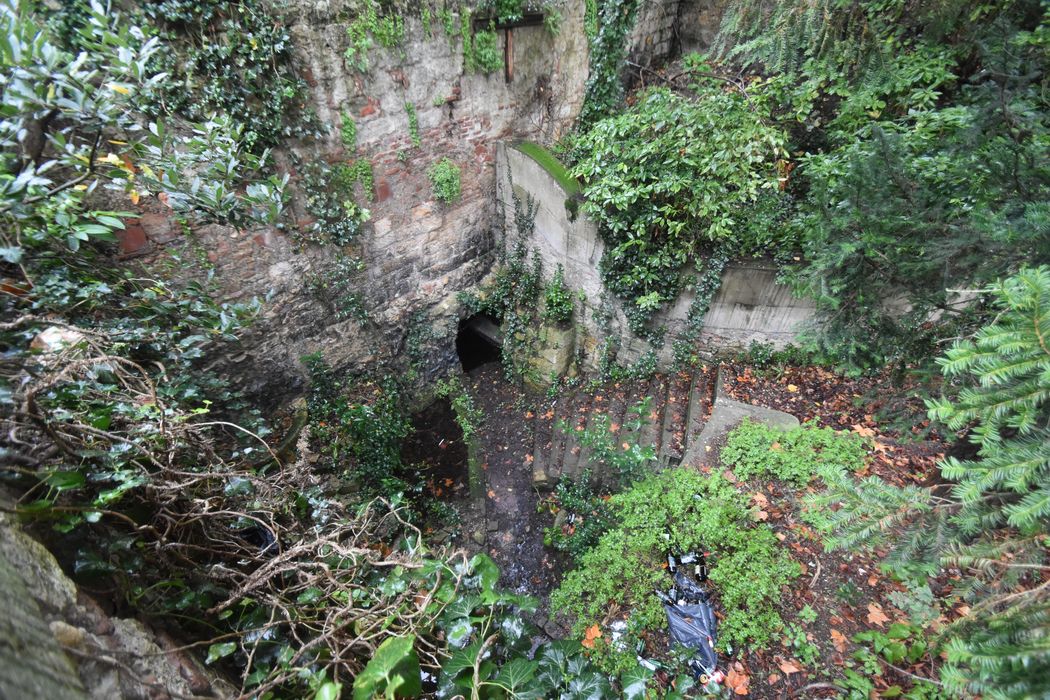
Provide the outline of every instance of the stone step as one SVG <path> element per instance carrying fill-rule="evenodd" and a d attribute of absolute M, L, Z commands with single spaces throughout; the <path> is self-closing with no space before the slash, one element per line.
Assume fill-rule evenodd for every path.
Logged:
<path fill-rule="evenodd" d="M 668 384 L 667 401 L 665 405 L 662 430 L 661 447 L 659 455 L 659 462 L 662 467 L 678 466 L 684 453 L 684 435 L 690 398 L 691 376 L 688 372 L 680 372 L 669 377 Z"/>
<path fill-rule="evenodd" d="M 692 444 L 700 434 L 710 417 L 713 408 L 714 398 L 714 382 L 716 374 L 714 369 L 706 365 L 702 365 L 694 371 L 689 394 L 689 402 L 686 421 L 684 450 L 688 451 Z"/>
<path fill-rule="evenodd" d="M 713 449 L 724 437 L 726 433 L 746 418 L 783 430 L 787 430 L 799 426 L 799 420 L 791 414 L 763 407 L 746 404 L 721 395 L 721 386 L 723 382 L 722 370 L 719 370 L 718 380 L 715 385 L 714 402 L 712 413 L 702 431 L 690 445 L 683 459 L 684 463 L 691 466 L 699 466 L 713 462 L 715 453 Z"/>
<path fill-rule="evenodd" d="M 608 390 L 608 384 L 595 388 L 592 394 L 590 411 L 587 416 L 587 430 L 594 431 L 597 427 L 598 420 L 609 415 L 610 400 Z M 581 445 L 580 451 L 579 470 L 581 474 L 593 461 L 594 449 L 586 445 Z"/>
<path fill-rule="evenodd" d="M 553 413 L 555 402 L 543 400 L 537 407 L 533 421 L 534 437 L 534 446 L 532 454 L 532 473 L 533 485 L 539 488 L 551 488 L 553 484 L 550 478 L 548 462 L 551 444 L 551 434 L 553 419 Z"/>
<path fill-rule="evenodd" d="M 580 455 L 583 446 L 579 436 L 586 428 L 591 414 L 594 397 L 590 392 L 581 390 L 577 395 L 577 399 L 574 405 L 574 414 L 568 420 L 570 431 L 566 441 L 565 451 L 563 456 L 561 476 L 575 477 L 582 471 L 580 459 Z"/>
<path fill-rule="evenodd" d="M 666 375 L 653 375 L 653 377 L 649 383 L 645 395 L 653 397 L 648 413 L 644 416 L 645 424 L 642 429 L 639 444 L 643 447 L 651 445 L 659 456 L 663 429 L 663 412 L 666 404 L 667 388 Z"/>
<path fill-rule="evenodd" d="M 610 439 L 614 445 L 619 445 L 622 440 L 624 415 L 626 410 L 629 389 L 625 387 L 625 383 L 617 382 L 605 387 L 606 394 L 609 398 L 609 404 L 608 408 Z M 596 465 L 594 476 L 595 488 L 600 491 L 617 485 L 617 475 L 609 473 L 609 465 L 602 463 Z"/>
<path fill-rule="evenodd" d="M 642 428 L 649 412 L 642 416 L 642 425 L 637 425 L 639 418 L 637 414 L 637 405 L 648 396 L 649 380 L 634 380 L 629 382 L 626 391 L 625 409 L 621 423 L 620 441 L 637 441 L 641 440 Z"/>
<path fill-rule="evenodd" d="M 552 485 L 557 482 L 562 470 L 562 458 L 565 449 L 566 433 L 558 428 L 558 424 L 564 419 L 567 423 L 571 414 L 571 406 L 575 398 L 575 393 L 563 389 L 558 398 L 553 409 L 553 416 L 551 420 L 550 444 L 546 460 L 546 467 L 549 479 Z"/>

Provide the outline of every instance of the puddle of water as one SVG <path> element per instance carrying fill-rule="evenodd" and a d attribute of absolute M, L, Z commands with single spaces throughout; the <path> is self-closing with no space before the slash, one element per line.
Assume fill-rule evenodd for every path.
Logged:
<path fill-rule="evenodd" d="M 412 432 L 403 442 L 401 455 L 403 464 L 416 465 L 425 472 L 422 477 L 431 495 L 444 500 L 454 500 L 468 496 L 467 450 L 462 432 L 455 420 L 451 405 L 447 399 L 439 399 L 411 417 Z"/>

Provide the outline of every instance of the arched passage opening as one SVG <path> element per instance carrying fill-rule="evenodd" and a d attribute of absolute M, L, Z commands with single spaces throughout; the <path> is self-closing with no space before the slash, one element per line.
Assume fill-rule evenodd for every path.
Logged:
<path fill-rule="evenodd" d="M 497 320 L 488 314 L 479 313 L 461 321 L 459 325 L 456 341 L 456 348 L 463 370 L 468 372 L 483 365 L 500 360 L 501 356 L 502 336 L 500 326 Z"/>

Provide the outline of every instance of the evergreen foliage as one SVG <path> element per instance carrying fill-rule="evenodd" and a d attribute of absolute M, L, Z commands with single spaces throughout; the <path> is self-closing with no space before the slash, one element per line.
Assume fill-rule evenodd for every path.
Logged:
<path fill-rule="evenodd" d="M 972 613 L 948 629 L 948 662 L 941 675 L 952 690 L 998 698 L 1043 696 L 1050 688 L 1050 652 L 1045 644 L 1050 635 L 1050 585 L 1043 579 L 1050 568 L 1050 297 L 1050 266 L 1024 269 L 991 290 L 996 319 L 969 340 L 959 341 L 938 361 L 947 379 L 964 383 L 956 398 L 946 397 L 929 402 L 930 415 L 954 430 L 965 430 L 979 450 L 975 459 L 946 458 L 940 465 L 944 477 L 955 483 L 949 495 L 940 487 L 891 487 L 873 476 L 858 484 L 841 473 L 817 504 L 841 503 L 842 507 L 829 516 L 836 535 L 827 541 L 833 547 L 885 544 L 892 546 L 890 562 L 903 574 L 918 582 L 943 566 L 960 567 L 967 575 L 960 593 L 973 601 Z"/>
<path fill-rule="evenodd" d="M 843 3 L 826 0 L 779 0 L 773 3 L 735 2 L 725 17 L 719 44 L 724 58 L 778 74 L 779 104 L 775 111 L 793 133 L 791 150 L 802 153 L 790 190 L 801 197 L 793 220 L 804 254 L 792 277 L 797 288 L 815 298 L 823 315 L 822 347 L 845 364 L 859 368 L 931 358 L 940 339 L 972 333 L 988 316 L 967 290 L 979 289 L 1027 264 L 1050 263 L 1050 171 L 1044 154 L 1050 150 L 1050 121 L 1046 91 L 1049 31 L 1045 4 L 1030 0 L 985 3 L 885 0 Z"/>

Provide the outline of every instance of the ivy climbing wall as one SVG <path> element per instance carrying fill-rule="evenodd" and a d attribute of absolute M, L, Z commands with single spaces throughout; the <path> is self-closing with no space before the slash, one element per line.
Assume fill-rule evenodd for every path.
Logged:
<path fill-rule="evenodd" d="M 611 349 L 616 361 L 626 366 L 642 361 L 666 368 L 673 364 L 677 340 L 709 350 L 747 347 L 752 341 L 782 347 L 792 341 L 814 315 L 810 300 L 794 298 L 788 288 L 776 282 L 776 268 L 765 260 L 731 260 L 721 274 L 719 287 L 706 314 L 694 320 L 689 317 L 696 293 L 688 288 L 674 303 L 654 317 L 654 326 L 665 328 L 663 344 L 656 346 L 631 334 L 619 301 L 604 290 L 598 265 L 604 248 L 596 224 L 581 211 L 573 214 L 565 188 L 547 167 L 513 146 L 504 144 L 497 150 L 498 194 L 509 232 L 513 226 L 513 197 L 535 201 L 536 215 L 530 246 L 538 252 L 545 272 L 563 265 L 565 283 L 574 296 L 576 332 L 575 347 L 583 348 L 585 365 L 596 369 L 603 355 Z"/>

